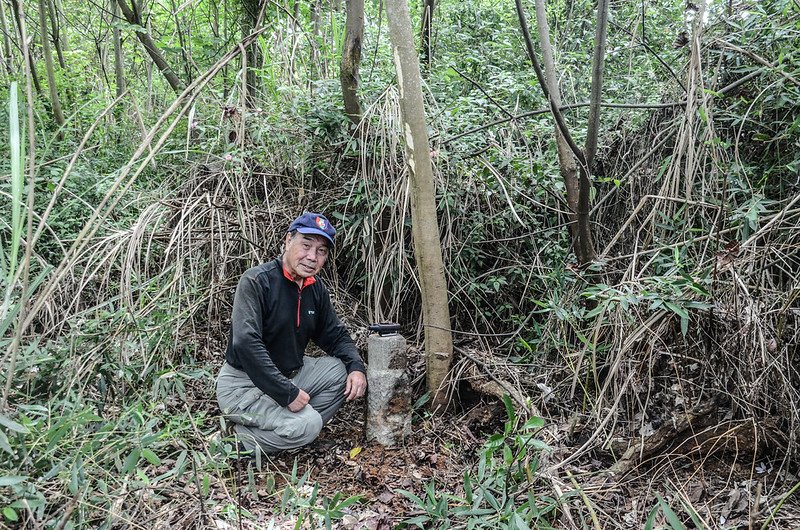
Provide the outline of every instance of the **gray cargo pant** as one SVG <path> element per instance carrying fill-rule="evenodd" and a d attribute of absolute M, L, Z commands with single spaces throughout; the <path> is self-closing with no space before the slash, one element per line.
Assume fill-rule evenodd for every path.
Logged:
<path fill-rule="evenodd" d="M 282 406 L 255 386 L 247 374 L 224 363 L 216 382 L 216 393 L 219 406 L 224 415 L 235 424 L 237 437 L 249 451 L 258 446 L 267 454 L 303 446 L 315 440 L 323 427 L 343 403 L 347 372 L 342 362 L 334 357 L 312 357 L 304 356 L 304 366 L 292 380 L 295 385 L 309 394 L 311 400 L 301 411 L 294 413 Z"/>

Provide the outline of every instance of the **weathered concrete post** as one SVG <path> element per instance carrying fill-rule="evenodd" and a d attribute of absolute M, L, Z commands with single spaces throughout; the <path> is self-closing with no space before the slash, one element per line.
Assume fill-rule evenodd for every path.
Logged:
<path fill-rule="evenodd" d="M 398 333 L 399 324 L 374 324 L 369 329 L 374 332 L 368 339 L 368 409 L 366 426 L 367 440 L 374 440 L 383 445 L 392 446 L 399 443 L 410 433 L 411 407 L 411 392 L 407 370 L 407 347 L 405 339 Z"/>

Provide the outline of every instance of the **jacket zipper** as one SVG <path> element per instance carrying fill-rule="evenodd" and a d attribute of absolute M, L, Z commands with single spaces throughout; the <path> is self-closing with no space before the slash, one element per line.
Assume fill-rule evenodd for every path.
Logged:
<path fill-rule="evenodd" d="M 300 324 L 300 310 L 301 306 L 302 288 L 298 288 L 298 296 L 297 307 L 296 322 L 296 326 L 299 330 Z"/>

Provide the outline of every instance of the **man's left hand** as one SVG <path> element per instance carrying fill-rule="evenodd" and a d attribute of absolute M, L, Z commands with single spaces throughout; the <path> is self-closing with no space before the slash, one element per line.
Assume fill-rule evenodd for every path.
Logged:
<path fill-rule="evenodd" d="M 364 396 L 367 385 L 366 377 L 364 373 L 359 371 L 353 371 L 348 375 L 344 392 L 347 402 Z"/>

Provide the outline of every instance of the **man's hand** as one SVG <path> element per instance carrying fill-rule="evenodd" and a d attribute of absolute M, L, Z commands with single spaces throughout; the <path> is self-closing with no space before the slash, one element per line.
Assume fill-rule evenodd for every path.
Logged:
<path fill-rule="evenodd" d="M 308 404 L 310 397 L 304 390 L 300 389 L 297 397 L 287 407 L 290 411 L 295 413 L 301 410 Z"/>
<path fill-rule="evenodd" d="M 347 402 L 364 396 L 367 386 L 366 376 L 363 372 L 357 371 L 353 371 L 348 375 L 344 392 Z"/>

